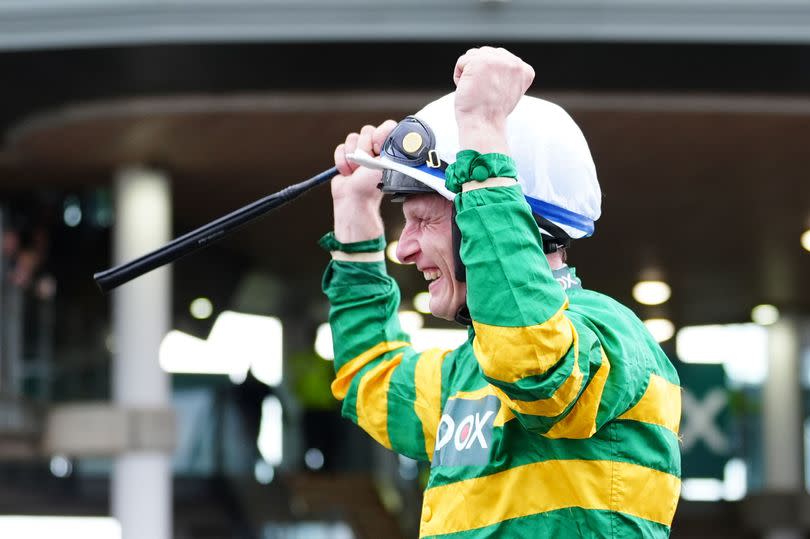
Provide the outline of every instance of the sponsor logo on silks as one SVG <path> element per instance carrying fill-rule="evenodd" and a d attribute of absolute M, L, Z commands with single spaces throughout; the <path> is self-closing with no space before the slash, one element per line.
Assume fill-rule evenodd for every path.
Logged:
<path fill-rule="evenodd" d="M 493 423 L 496 413 L 500 406 L 500 402 L 493 394 L 477 400 L 453 399 L 448 400 L 438 427 L 432 466 L 450 466 L 483 465 L 489 463 L 489 453 L 492 442 Z"/>
<path fill-rule="evenodd" d="M 565 266 L 552 271 L 553 276 L 565 291 L 572 289 L 581 288 L 581 281 L 575 274 L 574 270 L 567 266 Z"/>

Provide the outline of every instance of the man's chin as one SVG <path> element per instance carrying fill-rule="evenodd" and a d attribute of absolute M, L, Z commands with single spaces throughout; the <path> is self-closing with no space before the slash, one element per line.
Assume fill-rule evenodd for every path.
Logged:
<path fill-rule="evenodd" d="M 441 319 L 449 321 L 454 321 L 455 317 L 445 313 L 432 313 L 434 312 L 430 313 L 435 317 Z"/>
<path fill-rule="evenodd" d="M 446 304 L 437 305 L 436 306 L 430 305 L 430 311 L 433 316 L 442 319 L 450 321 L 455 321 L 456 314 L 459 307 L 454 307 L 450 305 Z"/>
<path fill-rule="evenodd" d="M 440 305 L 435 307 L 431 305 L 430 307 L 430 311 L 433 316 L 441 319 L 453 321 L 455 312 L 451 315 L 448 311 L 448 307 L 444 305 Z"/>

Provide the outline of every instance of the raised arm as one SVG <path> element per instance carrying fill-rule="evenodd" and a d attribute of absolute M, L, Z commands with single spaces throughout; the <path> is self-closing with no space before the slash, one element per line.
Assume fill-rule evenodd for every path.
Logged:
<path fill-rule="evenodd" d="M 457 222 L 462 234 L 461 257 L 467 270 L 468 304 L 475 331 L 474 350 L 483 374 L 503 403 L 507 405 L 527 429 L 551 437 L 582 438 L 591 436 L 605 421 L 624 412 L 634 394 L 633 390 L 605 391 L 610 365 L 595 332 L 567 312 L 568 298 L 553 277 L 542 248 L 540 232 L 520 187 L 514 179 L 493 177 L 482 181 L 467 181 L 456 199 Z M 461 149 L 509 155 L 506 131 L 507 118 L 531 83 L 535 73 L 529 65 L 503 49 L 482 48 L 471 50 L 459 59 L 454 74 L 456 85 L 456 116 Z"/>
<path fill-rule="evenodd" d="M 411 348 L 409 336 L 400 328 L 397 316 L 400 300 L 398 285 L 386 272 L 383 254 L 383 225 L 379 209 L 382 195 L 377 187 L 381 172 L 357 166 L 347 160 L 346 155 L 358 148 L 370 154 L 378 154 L 382 143 L 396 123 L 389 121 L 377 127 L 365 126 L 359 134 L 353 133 L 335 150 L 335 162 L 341 175 L 332 181 L 334 216 L 334 235 L 329 235 L 320 243 L 333 254 L 323 279 L 323 289 L 331 304 L 329 319 L 333 335 L 336 377 L 332 387 L 333 396 L 342 401 L 342 414 L 357 424 L 384 446 L 417 460 L 430 460 L 440 415 L 443 383 L 443 361 L 448 351 L 434 350 L 418 353 Z"/>

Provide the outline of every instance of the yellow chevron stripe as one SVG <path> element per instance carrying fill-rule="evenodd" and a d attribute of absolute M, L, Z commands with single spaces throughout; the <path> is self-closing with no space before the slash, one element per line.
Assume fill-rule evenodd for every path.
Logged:
<path fill-rule="evenodd" d="M 391 378 L 395 369 L 401 362 L 403 355 L 400 353 L 391 359 L 380 363 L 365 373 L 359 383 L 356 402 L 357 424 L 376 440 L 387 448 L 392 449 L 388 431 L 388 391 Z"/>
<path fill-rule="evenodd" d="M 611 510 L 670 526 L 679 496 L 680 480 L 675 476 L 638 465 L 606 460 L 552 460 L 517 467 L 491 475 L 431 488 L 425 491 L 420 536 L 431 536 L 466 531 L 491 525 L 505 520 L 572 507 L 578 507 L 591 510 Z"/>
<path fill-rule="evenodd" d="M 681 414 L 681 388 L 677 385 L 671 383 L 658 375 L 652 374 L 645 392 L 637 404 L 617 418 L 631 420 L 659 425 L 671 431 L 677 435 L 679 431 L 679 426 Z"/>
<path fill-rule="evenodd" d="M 523 414 L 548 417 L 555 417 L 563 413 L 566 409 L 576 398 L 582 386 L 583 376 L 575 357 L 572 372 L 564 382 L 557 389 L 551 397 L 532 401 L 511 400 L 501 389 L 493 386 L 493 390 L 500 400 L 512 410 Z"/>
<path fill-rule="evenodd" d="M 485 375 L 496 380 L 511 383 L 528 376 L 542 374 L 552 367 L 566 354 L 573 342 L 575 329 L 564 313 L 568 305 L 567 300 L 562 308 L 544 323 L 526 327 L 508 327 L 494 326 L 473 321 L 476 335 L 473 342 L 473 351 Z"/>
<path fill-rule="evenodd" d="M 486 385 L 476 390 L 470 391 L 458 391 L 448 399 L 450 399 L 478 400 L 490 395 L 495 395 L 492 386 Z"/>
<path fill-rule="evenodd" d="M 331 389 L 334 396 L 337 400 L 342 400 L 346 397 L 353 379 L 358 372 L 369 363 L 378 357 L 386 353 L 406 346 L 410 346 L 410 343 L 399 341 L 383 341 L 352 359 L 345 363 L 338 371 L 335 379 L 331 385 Z"/>
<path fill-rule="evenodd" d="M 421 423 L 425 442 L 425 448 L 428 459 L 432 457 L 441 411 L 442 367 L 443 359 L 449 351 L 437 349 L 426 350 L 421 354 L 415 367 L 415 383 L 416 397 L 414 403 L 414 410 Z"/>
<path fill-rule="evenodd" d="M 602 363 L 593 376 L 590 382 L 566 417 L 555 424 L 545 435 L 551 438 L 570 438 L 579 439 L 591 437 L 596 431 L 596 417 L 606 381 L 610 370 L 610 362 L 602 349 Z"/>

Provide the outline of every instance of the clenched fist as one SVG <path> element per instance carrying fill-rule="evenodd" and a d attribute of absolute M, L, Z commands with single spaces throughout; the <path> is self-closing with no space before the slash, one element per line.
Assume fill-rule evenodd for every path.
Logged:
<path fill-rule="evenodd" d="M 359 133 L 350 133 L 343 144 L 337 146 L 334 154 L 335 164 L 340 175 L 331 181 L 332 193 L 334 199 L 351 198 L 359 200 L 369 200 L 379 203 L 382 197 L 381 191 L 377 188 L 381 175 L 380 171 L 363 167 L 348 160 L 346 156 L 358 149 L 370 155 L 375 156 L 379 155 L 383 143 L 397 123 L 392 120 L 388 120 L 377 126 L 367 125 L 362 128 Z"/>
<path fill-rule="evenodd" d="M 463 149 L 473 149 L 483 152 L 495 152 L 508 153 L 505 140 L 505 131 L 506 119 L 530 86 L 535 76 L 533 68 L 518 57 L 502 48 L 483 47 L 469 50 L 458 59 L 454 71 L 454 81 L 456 85 L 455 110 L 461 144 Z"/>
<path fill-rule="evenodd" d="M 361 241 L 374 238 L 383 233 L 383 224 L 379 214 L 379 210 L 382 194 L 377 186 L 381 178 L 381 172 L 358 165 L 348 160 L 345 156 L 359 149 L 370 155 L 379 155 L 383 142 L 397 124 L 391 119 L 377 126 L 365 125 L 359 133 L 350 133 L 344 143 L 337 146 L 334 153 L 335 163 L 340 175 L 332 179 L 331 186 L 335 219 L 335 233 L 338 240 L 344 242 Z"/>

